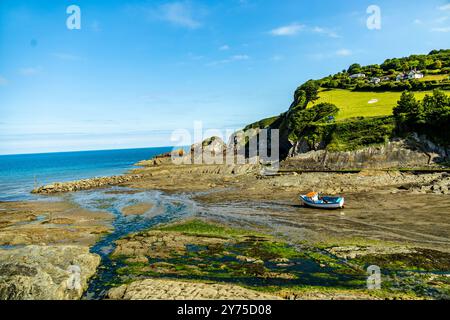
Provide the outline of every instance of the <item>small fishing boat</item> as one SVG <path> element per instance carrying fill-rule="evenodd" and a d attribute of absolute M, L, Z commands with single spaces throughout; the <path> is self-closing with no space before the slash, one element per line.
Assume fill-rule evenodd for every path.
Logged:
<path fill-rule="evenodd" d="M 303 205 L 309 207 L 313 208 L 326 209 L 339 209 L 344 207 L 344 203 L 345 201 L 344 197 L 321 196 L 316 192 L 312 192 L 305 195 L 300 195 L 300 199 Z"/>

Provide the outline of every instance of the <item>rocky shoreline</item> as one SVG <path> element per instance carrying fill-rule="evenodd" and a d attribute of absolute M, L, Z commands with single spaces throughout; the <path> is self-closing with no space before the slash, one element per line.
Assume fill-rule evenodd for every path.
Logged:
<path fill-rule="evenodd" d="M 292 282 L 303 278 L 294 271 L 286 271 L 302 259 L 312 259 L 319 266 L 314 276 L 329 278 L 320 268 L 343 268 L 345 274 L 349 263 L 363 273 L 366 263 L 376 263 L 393 270 L 398 265 L 450 272 L 450 267 L 445 262 L 449 250 L 448 217 L 450 177 L 446 172 L 433 172 L 422 174 L 385 169 L 359 170 L 355 173 L 335 172 L 293 172 L 271 176 L 261 175 L 261 165 L 174 165 L 167 154 L 148 161 L 140 162 L 139 167 L 124 175 L 53 184 L 35 189 L 32 193 L 47 195 L 118 186 L 127 188 L 114 190 L 114 196 L 124 196 L 129 192 L 138 193 L 158 189 L 167 194 L 188 196 L 201 209 L 197 214 L 206 222 L 215 221 L 216 227 L 197 225 L 193 230 L 176 224 L 165 229 L 151 229 L 138 234 L 131 234 L 116 241 L 115 248 L 109 258 L 121 265 L 113 287 L 104 298 L 113 299 L 224 299 L 241 297 L 272 299 L 374 299 L 396 298 L 407 299 L 448 297 L 448 287 L 445 277 L 410 275 L 415 287 L 427 286 L 431 292 L 412 294 L 406 289 L 375 293 L 364 290 L 288 286 Z M 88 252 L 102 235 L 110 234 L 114 217 L 105 212 L 84 210 L 74 204 L 63 202 L 32 202 L 0 203 L 0 299 L 79 299 L 88 282 L 99 270 L 99 256 Z M 330 194 L 344 194 L 350 205 L 343 211 L 324 215 L 319 211 L 300 210 L 297 195 L 313 190 Z M 165 213 L 147 197 L 119 208 L 120 215 L 127 219 L 150 219 Z M 253 281 L 286 281 L 287 287 L 270 288 L 270 292 L 251 290 L 233 282 L 236 277 Z M 84 273 L 79 290 L 68 290 L 67 284 L 71 278 L 69 268 L 75 264 L 81 267 Z M 225 233 L 207 234 L 203 232 L 237 225 L 246 227 L 244 236 L 231 228 Z M 282 241 L 271 238 L 273 234 L 282 234 L 288 243 L 304 249 L 292 251 Z M 411 285 L 405 277 L 400 284 L 396 277 L 386 280 L 404 289 Z M 440 204 L 433 213 L 426 207 L 430 204 Z M 267 250 L 277 250 L 276 255 L 268 254 Z M 286 161 L 284 169 L 291 168 Z M 224 256 L 229 263 L 221 262 Z"/>
<path fill-rule="evenodd" d="M 124 183 L 141 179 L 145 177 L 144 175 L 136 174 L 128 174 L 124 175 L 105 177 L 100 177 L 89 179 L 85 179 L 76 181 L 64 182 L 57 182 L 52 184 L 39 187 L 31 191 L 34 194 L 50 194 L 70 192 L 100 188 L 108 186 L 119 185 Z"/>
<path fill-rule="evenodd" d="M 90 253 L 90 247 L 96 243 L 102 235 L 108 234 L 111 230 L 112 216 L 105 212 L 85 210 L 71 203 L 65 202 L 53 202 L 31 201 L 29 202 L 10 202 L 0 203 L 0 300 L 66 300 L 79 299 L 87 288 L 89 279 L 95 274 L 100 263 L 100 256 Z"/>

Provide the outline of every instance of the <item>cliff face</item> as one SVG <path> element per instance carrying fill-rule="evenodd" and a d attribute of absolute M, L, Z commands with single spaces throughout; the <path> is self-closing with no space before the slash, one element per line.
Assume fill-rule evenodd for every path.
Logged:
<path fill-rule="evenodd" d="M 442 148 L 434 144 L 425 138 L 414 135 L 408 139 L 395 139 L 390 141 L 383 145 L 375 146 L 371 146 L 353 151 L 332 152 L 324 150 L 311 151 L 307 143 L 301 140 L 294 144 L 290 150 L 288 156 L 282 163 L 282 167 L 286 169 L 323 170 L 362 169 L 364 168 L 377 169 L 402 168 L 414 168 L 435 167 L 438 163 L 449 160 L 450 150 Z"/>

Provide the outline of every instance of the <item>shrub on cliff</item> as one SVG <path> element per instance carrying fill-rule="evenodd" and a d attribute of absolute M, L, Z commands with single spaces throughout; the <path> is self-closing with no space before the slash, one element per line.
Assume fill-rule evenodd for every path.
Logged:
<path fill-rule="evenodd" d="M 289 139 L 292 141 L 296 141 L 303 135 L 304 131 L 307 127 L 313 123 L 330 121 L 334 119 L 334 116 L 336 116 L 339 110 L 334 104 L 326 103 L 320 103 L 311 108 L 299 110 L 293 110 L 291 113 L 290 111 L 287 119 L 289 131 Z"/>

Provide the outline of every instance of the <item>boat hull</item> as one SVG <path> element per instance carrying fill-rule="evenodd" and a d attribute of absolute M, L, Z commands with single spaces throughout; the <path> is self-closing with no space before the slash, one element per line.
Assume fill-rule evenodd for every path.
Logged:
<path fill-rule="evenodd" d="M 303 205 L 312 208 L 330 210 L 340 209 L 344 207 L 345 200 L 343 197 L 329 198 L 327 199 L 333 200 L 333 202 L 329 201 L 328 203 L 323 202 L 323 203 L 314 202 L 307 197 L 305 196 L 300 196 L 300 199 Z"/>

